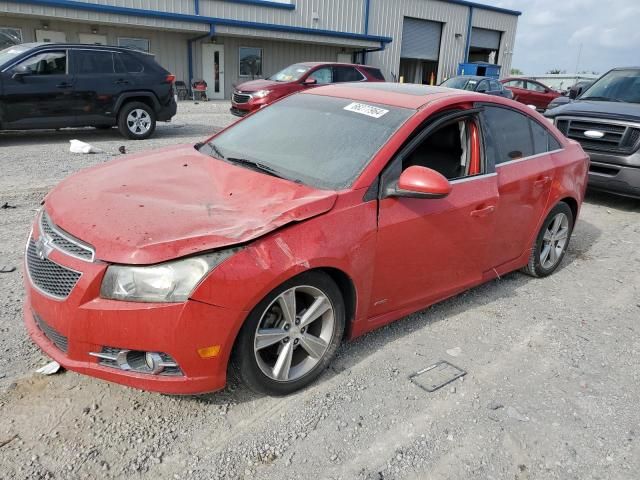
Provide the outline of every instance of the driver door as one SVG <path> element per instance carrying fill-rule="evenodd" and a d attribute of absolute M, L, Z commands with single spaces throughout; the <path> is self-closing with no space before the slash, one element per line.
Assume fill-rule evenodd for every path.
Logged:
<path fill-rule="evenodd" d="M 373 292 L 370 308 L 372 318 L 397 310 L 419 309 L 482 282 L 483 274 L 492 263 L 488 255 L 495 222 L 495 212 L 498 202 L 498 192 L 496 178 L 482 151 L 480 124 L 475 113 L 462 113 L 458 109 L 420 131 L 400 152 L 382 175 Z M 414 165 L 425 166 L 440 172 L 449 179 L 452 189 L 447 197 L 439 199 L 424 199 L 400 197 L 385 193 L 391 191 L 403 170 Z M 370 321 L 375 326 L 375 318 Z"/>

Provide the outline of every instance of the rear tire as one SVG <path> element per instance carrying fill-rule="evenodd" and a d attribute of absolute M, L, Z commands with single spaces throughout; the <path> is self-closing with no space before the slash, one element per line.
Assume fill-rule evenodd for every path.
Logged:
<path fill-rule="evenodd" d="M 340 290 L 334 281 L 324 272 L 310 271 L 297 276 L 282 284 L 266 296 L 249 314 L 235 344 L 232 359 L 232 365 L 235 375 L 252 390 L 258 393 L 276 396 L 286 395 L 301 389 L 313 382 L 327 367 L 334 356 L 343 336 L 345 325 L 345 306 Z"/>
<path fill-rule="evenodd" d="M 148 138 L 154 133 L 156 126 L 156 115 L 154 110 L 147 104 L 140 102 L 131 102 L 125 104 L 121 109 L 118 115 L 118 128 L 120 132 L 124 137 L 135 140 L 143 140 Z"/>
<path fill-rule="evenodd" d="M 535 242 L 531 250 L 529 261 L 523 272 L 535 277 L 545 277 L 553 273 L 561 263 L 569 244 L 574 224 L 574 219 L 572 210 L 565 202 L 559 202 L 550 212 L 543 224 L 539 232 Z"/>

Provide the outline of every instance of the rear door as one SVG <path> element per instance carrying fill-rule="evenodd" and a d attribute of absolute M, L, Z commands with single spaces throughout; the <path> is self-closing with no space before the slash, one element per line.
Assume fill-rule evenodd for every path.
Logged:
<path fill-rule="evenodd" d="M 552 151 L 561 147 L 547 128 L 529 116 L 510 108 L 494 105 L 484 105 L 484 110 L 481 115 L 485 137 L 486 158 L 495 165 L 499 198 L 496 214 L 496 232 L 491 244 L 491 256 L 496 267 L 518 259 L 531 248 L 533 238 L 544 215 L 551 187 L 555 174 L 555 168 Z"/>
<path fill-rule="evenodd" d="M 514 79 L 516 80 L 511 80 L 504 83 L 504 85 L 512 91 L 514 101 L 515 100 L 523 103 L 527 103 L 526 100 L 528 96 L 528 92 L 526 89 L 526 80 Z"/>
<path fill-rule="evenodd" d="M 538 109 L 545 110 L 551 100 L 551 96 L 548 92 L 546 88 L 540 84 L 532 81 L 527 81 L 528 103 L 534 105 Z"/>
<path fill-rule="evenodd" d="M 53 49 L 42 52 L 37 52 L 27 58 L 3 73 L 4 101 L 5 109 L 3 123 L 5 128 L 45 128 L 74 126 L 74 118 L 72 104 L 72 97 L 74 82 L 74 78 L 69 69 L 67 49 Z M 13 75 L 18 72 L 18 76 Z"/>
<path fill-rule="evenodd" d="M 118 69 L 118 53 L 107 50 L 87 49 L 70 49 L 71 62 L 75 73 L 74 102 L 76 109 L 75 113 L 79 123 L 89 125 L 111 120 L 112 121 L 115 115 L 114 110 L 115 104 L 120 93 L 131 84 L 127 74 L 121 73 L 116 73 Z"/>

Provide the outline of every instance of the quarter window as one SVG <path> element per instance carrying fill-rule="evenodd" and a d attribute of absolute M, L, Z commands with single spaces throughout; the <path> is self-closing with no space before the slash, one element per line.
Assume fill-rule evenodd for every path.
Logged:
<path fill-rule="evenodd" d="M 20 64 L 19 67 L 25 67 L 33 75 L 65 75 L 67 72 L 67 59 L 66 52 L 62 51 L 57 52 L 45 52 L 31 57 Z"/>
<path fill-rule="evenodd" d="M 263 53 L 261 48 L 249 47 L 240 47 L 239 52 L 239 77 L 251 77 L 262 76 L 262 57 Z"/>
<path fill-rule="evenodd" d="M 362 81 L 364 78 L 362 74 L 356 69 L 352 67 L 338 66 L 334 68 L 334 83 L 349 82 L 353 82 Z"/>

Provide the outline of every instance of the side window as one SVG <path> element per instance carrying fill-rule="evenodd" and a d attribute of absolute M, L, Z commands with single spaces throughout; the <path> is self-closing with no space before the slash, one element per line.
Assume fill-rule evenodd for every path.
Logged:
<path fill-rule="evenodd" d="M 532 91 L 539 92 L 544 92 L 545 90 L 545 88 L 540 85 L 536 83 L 531 82 L 527 82 L 527 89 Z"/>
<path fill-rule="evenodd" d="M 521 80 L 513 80 L 505 83 L 507 87 L 515 88 L 519 88 L 524 89 L 525 87 L 525 82 Z"/>
<path fill-rule="evenodd" d="M 144 71 L 144 65 L 133 55 L 126 53 L 120 53 L 115 56 L 116 65 L 115 63 L 116 73 L 140 73 Z"/>
<path fill-rule="evenodd" d="M 450 180 L 481 174 L 484 172 L 480 156 L 479 139 L 477 125 L 473 119 L 463 119 L 440 127 L 421 142 L 403 161 L 402 170 L 412 166 L 423 166 L 437 171 Z"/>
<path fill-rule="evenodd" d="M 549 133 L 547 129 L 535 121 L 530 119 L 533 140 L 534 154 L 538 154 L 559 149 L 561 147 L 557 140 Z"/>
<path fill-rule="evenodd" d="M 318 84 L 327 84 L 332 83 L 333 78 L 332 69 L 331 67 L 324 67 L 317 70 L 310 74 L 308 78 L 311 78 L 316 80 Z"/>
<path fill-rule="evenodd" d="M 376 68 L 367 68 L 366 70 L 372 78 L 377 79 L 375 80 L 385 81 L 385 77 L 384 76 L 380 70 Z"/>
<path fill-rule="evenodd" d="M 533 155 L 534 150 L 530 126 L 531 120 L 526 116 L 511 109 L 490 106 L 486 106 L 482 114 L 483 119 L 490 134 L 493 141 L 487 147 L 487 154 L 493 158 L 496 165 L 506 162 L 522 158 Z"/>
<path fill-rule="evenodd" d="M 482 80 L 478 85 L 476 88 L 476 91 L 479 92 L 485 92 L 490 90 L 489 86 L 489 82 L 486 80 Z"/>
<path fill-rule="evenodd" d="M 19 67 L 25 67 L 30 71 L 32 75 L 65 75 L 67 72 L 67 56 L 65 51 L 61 51 L 57 52 L 46 52 L 35 55 L 20 63 Z"/>
<path fill-rule="evenodd" d="M 334 77 L 333 81 L 336 83 L 347 82 L 355 82 L 363 80 L 363 75 L 356 69 L 352 67 L 338 66 L 334 68 Z"/>
<path fill-rule="evenodd" d="M 75 71 L 79 74 L 89 75 L 110 74 L 115 73 L 114 54 L 106 51 L 88 50 L 74 50 L 72 54 L 75 65 Z"/>
<path fill-rule="evenodd" d="M 493 91 L 498 91 L 502 90 L 502 87 L 500 83 L 494 80 L 491 80 L 490 83 L 490 90 Z"/>

